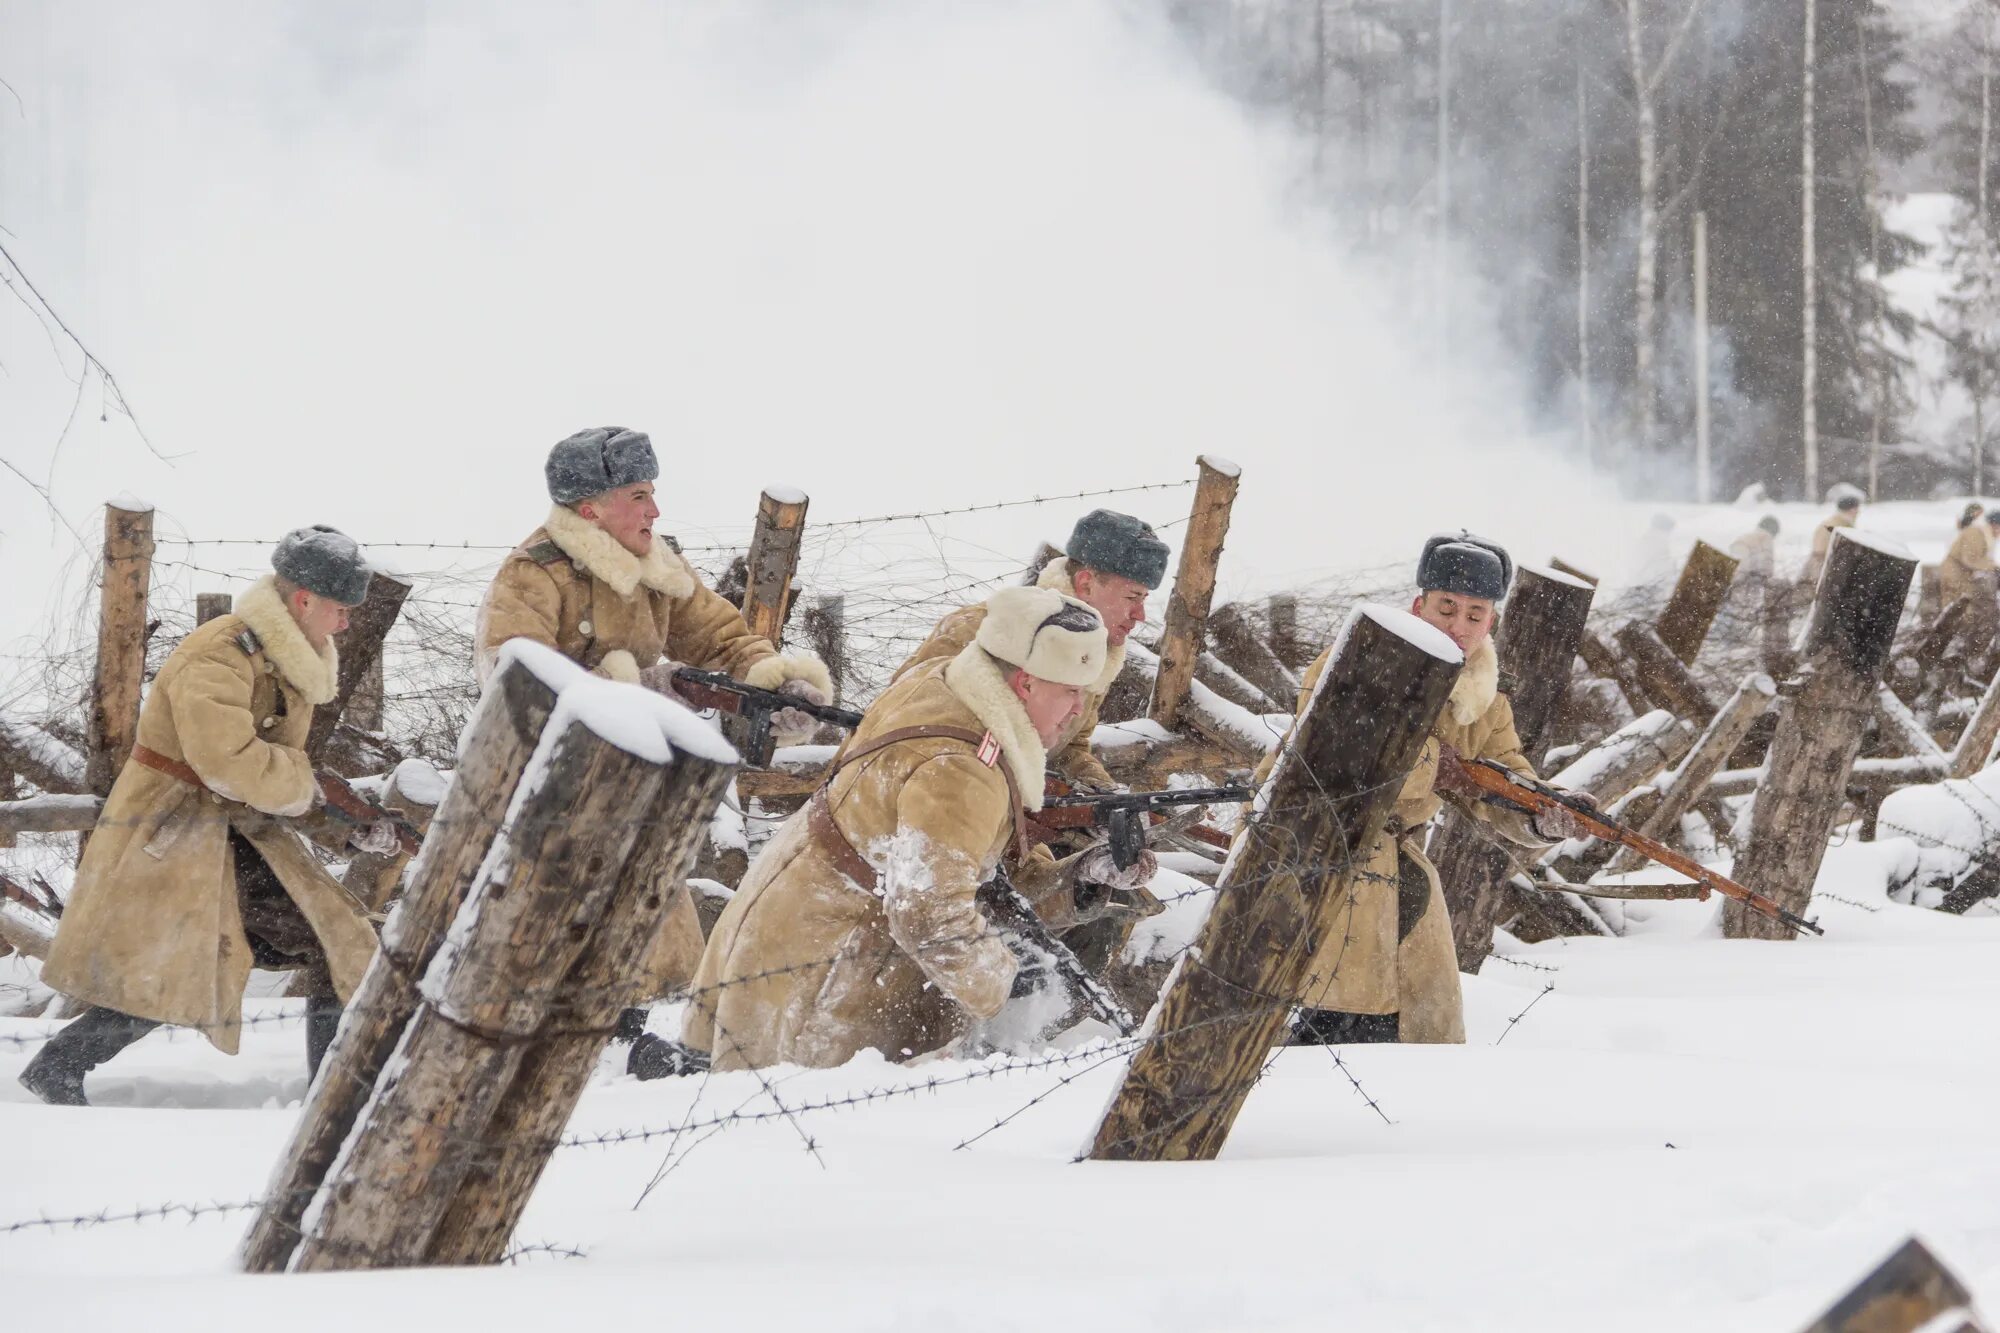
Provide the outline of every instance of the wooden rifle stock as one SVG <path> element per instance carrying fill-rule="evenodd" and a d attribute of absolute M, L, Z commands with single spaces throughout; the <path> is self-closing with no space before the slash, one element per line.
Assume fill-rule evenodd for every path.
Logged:
<path fill-rule="evenodd" d="M 1468 760 L 1448 746 L 1439 755 L 1439 789 L 1474 794 L 1480 799 L 1535 815 L 1559 807 L 1598 840 L 1627 848 L 1692 880 L 1704 892 L 1713 891 L 1741 902 L 1758 913 L 1818 936 L 1824 933 L 1817 924 L 1790 911 L 1769 897 L 1743 886 L 1663 844 L 1616 823 L 1585 802 L 1484 758 Z"/>

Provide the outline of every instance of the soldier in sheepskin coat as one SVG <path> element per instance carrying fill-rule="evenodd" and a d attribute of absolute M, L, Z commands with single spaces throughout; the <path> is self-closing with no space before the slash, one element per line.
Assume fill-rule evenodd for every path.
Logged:
<path fill-rule="evenodd" d="M 304 967 L 310 979 L 307 1055 L 315 1068 L 337 1024 L 339 1010 L 372 959 L 376 938 L 367 913 L 328 873 L 302 841 L 293 821 L 317 805 L 320 791 L 304 747 L 315 707 L 335 698 L 339 665 L 331 634 L 346 626 L 346 609 L 364 599 L 370 574 L 355 543 L 329 528 L 307 528 L 288 535 L 273 557 L 276 571 L 237 597 L 234 610 L 197 628 L 171 653 L 144 699 L 133 754 L 116 779 L 86 850 L 42 977 L 49 986 L 94 1006 L 48 1043 L 24 1071 L 21 1081 L 47 1101 L 81 1106 L 85 1074 L 162 1023 L 194 1028 L 227 1054 L 238 1050 L 243 988 L 253 966 Z"/>

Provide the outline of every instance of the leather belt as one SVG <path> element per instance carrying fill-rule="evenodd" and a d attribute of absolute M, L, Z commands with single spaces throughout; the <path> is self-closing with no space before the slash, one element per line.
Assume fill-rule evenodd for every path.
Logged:
<path fill-rule="evenodd" d="M 978 748 L 987 743 L 991 733 L 979 734 L 965 728 L 925 725 L 891 730 L 854 747 L 829 768 L 824 780 L 807 803 L 807 831 L 834 863 L 837 869 L 867 892 L 879 891 L 880 875 L 840 829 L 833 817 L 827 794 L 837 773 L 850 763 L 901 742 L 924 739 L 949 739 Z M 1026 818 L 1016 780 L 1003 755 L 997 765 L 1006 783 L 1014 833 L 1013 840 L 1017 855 L 1027 847 Z"/>
<path fill-rule="evenodd" d="M 202 791 L 214 793 L 189 764 L 173 759 L 143 745 L 135 744 L 130 755 L 131 760 Z"/>

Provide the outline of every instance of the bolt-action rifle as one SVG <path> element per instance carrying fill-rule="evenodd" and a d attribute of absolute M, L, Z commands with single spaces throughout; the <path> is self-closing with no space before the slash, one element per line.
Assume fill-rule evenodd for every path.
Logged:
<path fill-rule="evenodd" d="M 1618 824 L 1583 800 L 1487 759 L 1467 759 L 1449 746 L 1440 755 L 1437 786 L 1441 789 L 1535 815 L 1559 807 L 1575 819 L 1590 836 L 1631 850 L 1652 861 L 1688 877 L 1699 889 L 1702 900 L 1712 891 L 1741 902 L 1750 909 L 1799 930 L 1822 936 L 1819 925 L 1790 911 L 1770 897 L 1743 886 L 1663 844 Z"/>

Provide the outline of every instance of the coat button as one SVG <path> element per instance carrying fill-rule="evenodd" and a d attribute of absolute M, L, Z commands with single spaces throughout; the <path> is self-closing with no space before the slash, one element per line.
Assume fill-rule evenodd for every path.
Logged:
<path fill-rule="evenodd" d="M 584 620 L 578 626 L 579 632 L 586 637 L 592 635 L 594 631 L 592 623 L 588 620 Z"/>
<path fill-rule="evenodd" d="M 275 725 L 276 720 L 274 716 L 267 716 L 260 721 L 260 728 L 268 729 Z"/>
<path fill-rule="evenodd" d="M 222 797 L 218 794 L 210 791 L 209 796 L 211 802 L 218 805 L 222 803 Z"/>

